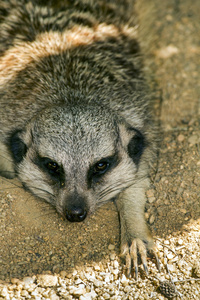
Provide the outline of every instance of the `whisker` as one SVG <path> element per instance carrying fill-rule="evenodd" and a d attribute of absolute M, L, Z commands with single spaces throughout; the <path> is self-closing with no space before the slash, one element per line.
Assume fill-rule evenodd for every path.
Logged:
<path fill-rule="evenodd" d="M 132 178 L 127 180 L 123 182 L 119 181 L 119 180 L 106 188 L 100 193 L 99 200 L 97 206 L 99 206 L 110 201 L 110 199 L 106 199 L 107 195 L 112 194 L 110 193 L 115 193 L 119 191 L 119 193 L 123 191 L 123 190 L 135 185 L 135 188 L 140 189 L 140 188 L 143 189 L 143 187 L 137 185 L 140 184 L 146 177 L 147 179 L 147 175 L 145 175 L 138 178 L 139 177 L 132 179 Z"/>
<path fill-rule="evenodd" d="M 130 180 L 128 180 L 124 182 L 118 181 L 109 186 L 100 193 L 100 196 L 101 198 L 108 194 L 110 193 L 108 192 L 112 192 L 119 189 L 123 189 L 128 187 L 132 185 L 133 181 L 131 178 Z M 128 183 L 132 183 L 128 185 L 129 186 L 125 185 L 125 183 L 127 184 Z"/>
<path fill-rule="evenodd" d="M 109 195 L 110 194 L 118 191 L 121 192 L 121 188 L 119 187 L 120 188 L 115 188 L 114 190 L 114 188 L 110 190 L 107 191 L 103 196 L 99 197 L 99 199 L 98 203 L 103 203 L 101 202 L 105 203 L 106 201 L 110 201 L 110 197 L 109 199 L 105 199 L 107 195 Z"/>
<path fill-rule="evenodd" d="M 12 189 L 16 189 L 16 186 L 12 186 L 12 187 L 5 187 L 5 188 L 3 188 L 2 187 L 0 188 L 1 191 L 4 191 L 4 190 L 12 190 Z M 20 188 L 20 187 L 17 187 L 17 188 Z M 21 188 L 22 188 L 22 187 Z"/>
<path fill-rule="evenodd" d="M 30 186 L 27 188 L 33 188 L 40 191 L 44 192 L 52 196 L 53 197 L 55 197 L 54 194 L 53 194 L 47 190 L 34 186 Z"/>
<path fill-rule="evenodd" d="M 3 175 L 6 174 L 14 174 L 12 175 L 16 176 L 16 172 L 15 171 L 3 170 L 4 171 L 0 171 L 0 174 L 1 176 L 7 178 Z"/>
<path fill-rule="evenodd" d="M 98 211 L 95 211 L 95 213 L 96 215 L 96 212 L 100 212 L 102 210 L 106 211 L 110 211 L 117 212 L 116 206 L 114 205 L 114 201 L 113 200 L 109 200 L 107 203 L 109 202 L 112 203 L 112 206 L 110 207 L 109 208 L 103 205 L 102 204 L 99 208 L 98 206 Z"/>
<path fill-rule="evenodd" d="M 51 210 L 45 213 L 40 214 L 40 215 L 35 217 L 34 219 L 39 219 L 39 218 L 48 216 L 53 215 L 58 212 L 55 210 Z"/>
<path fill-rule="evenodd" d="M 22 185 L 19 184 L 19 185 L 16 183 L 12 182 L 12 180 L 2 177 L 1 179 L 6 182 L 12 184 L 10 185 L 14 185 L 15 188 L 23 188 Z"/>
<path fill-rule="evenodd" d="M 7 161 L 12 162 L 13 162 L 13 160 L 8 158 L 8 157 L 1 154 L 0 155 L 0 156 L 7 160 Z M 4 152 L 6 153 L 7 152 L 3 151 L 2 150 L 1 148 L 1 153 Z"/>

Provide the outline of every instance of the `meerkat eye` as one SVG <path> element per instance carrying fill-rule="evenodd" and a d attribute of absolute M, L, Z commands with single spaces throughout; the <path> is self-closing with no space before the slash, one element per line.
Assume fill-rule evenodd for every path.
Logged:
<path fill-rule="evenodd" d="M 51 160 L 48 158 L 44 158 L 42 159 L 43 165 L 48 172 L 53 175 L 58 175 L 60 173 L 61 169 L 61 167 L 56 162 Z"/>
<path fill-rule="evenodd" d="M 103 162 L 99 162 L 95 164 L 93 172 L 95 174 L 100 174 L 98 175 L 105 173 L 109 166 L 109 163 L 105 161 L 101 161 Z"/>
<path fill-rule="evenodd" d="M 49 175 L 54 180 L 57 182 L 60 182 L 60 186 L 63 187 L 65 186 L 65 173 L 63 168 L 62 165 L 61 165 L 47 157 L 41 157 L 38 155 L 35 159 L 34 163 Z"/>
<path fill-rule="evenodd" d="M 48 170 L 56 172 L 59 170 L 59 167 L 57 163 L 52 161 L 51 161 L 47 163 L 46 166 Z"/>
<path fill-rule="evenodd" d="M 112 156 L 110 156 L 102 159 L 93 165 L 92 165 L 88 171 L 88 186 L 91 187 L 92 185 L 92 183 L 97 183 L 105 173 L 110 171 L 112 169 L 117 165 L 119 161 L 117 153 L 116 153 Z"/>

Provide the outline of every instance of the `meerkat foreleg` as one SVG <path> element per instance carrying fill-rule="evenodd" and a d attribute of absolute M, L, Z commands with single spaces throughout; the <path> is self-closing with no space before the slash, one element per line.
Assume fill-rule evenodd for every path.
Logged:
<path fill-rule="evenodd" d="M 150 231 L 145 221 L 144 214 L 144 208 L 146 200 L 145 191 L 146 181 L 143 186 L 142 182 L 141 182 L 139 187 L 134 185 L 131 186 L 125 190 L 121 193 L 116 201 L 116 203 L 119 213 L 121 228 L 121 256 L 126 259 L 126 263 L 127 275 L 130 276 L 132 267 L 132 261 L 134 267 L 136 280 L 137 279 L 138 269 L 137 253 L 139 253 L 144 267 L 145 272 L 148 274 L 147 265 L 147 249 L 153 250 L 154 245 L 152 236 Z"/>

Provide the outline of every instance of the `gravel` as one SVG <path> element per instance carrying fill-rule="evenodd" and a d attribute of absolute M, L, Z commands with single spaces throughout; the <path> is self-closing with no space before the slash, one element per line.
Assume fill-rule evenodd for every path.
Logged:
<path fill-rule="evenodd" d="M 181 297 L 181 299 L 199 299 L 200 291 L 200 254 L 199 250 L 200 244 L 200 222 L 191 221 L 185 228 L 185 230 L 172 235 L 169 235 L 167 239 L 156 238 L 156 245 L 161 267 L 161 272 L 158 272 L 156 265 L 153 260 L 149 260 L 148 264 L 149 272 L 149 276 L 145 276 L 141 265 L 139 281 L 137 281 L 133 278 L 128 278 L 124 275 L 122 265 L 117 255 L 115 260 L 106 259 L 103 263 L 93 264 L 84 268 L 77 267 L 70 273 L 63 271 L 58 274 L 42 274 L 29 277 L 25 277 L 21 279 L 11 278 L 10 283 L 5 284 L 0 281 L 0 299 L 38 299 L 78 299 L 82 300 L 99 299 L 111 299 L 115 300 L 122 299 L 136 299 L 140 300 L 147 299 L 170 299 L 176 296 Z M 111 244 L 107 247 L 109 251 L 114 251 L 114 248 Z"/>

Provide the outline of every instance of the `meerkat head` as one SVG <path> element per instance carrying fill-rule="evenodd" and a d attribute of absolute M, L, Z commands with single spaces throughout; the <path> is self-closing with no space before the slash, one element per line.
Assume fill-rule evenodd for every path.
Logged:
<path fill-rule="evenodd" d="M 129 126 L 117 117 L 109 110 L 104 107 L 93 105 L 76 105 L 66 107 L 62 106 L 47 108 L 43 111 L 37 117 L 30 121 L 25 130 L 19 130 L 13 133 L 9 141 L 10 149 L 12 153 L 15 164 L 17 174 L 24 186 L 35 195 L 51 203 L 57 210 L 60 213 L 70 221 L 80 221 L 84 220 L 88 213 L 93 212 L 95 208 L 109 200 L 113 199 L 123 190 L 134 183 L 137 179 L 137 171 L 140 164 L 141 158 L 146 147 L 146 141 L 143 135 L 140 131 Z"/>

